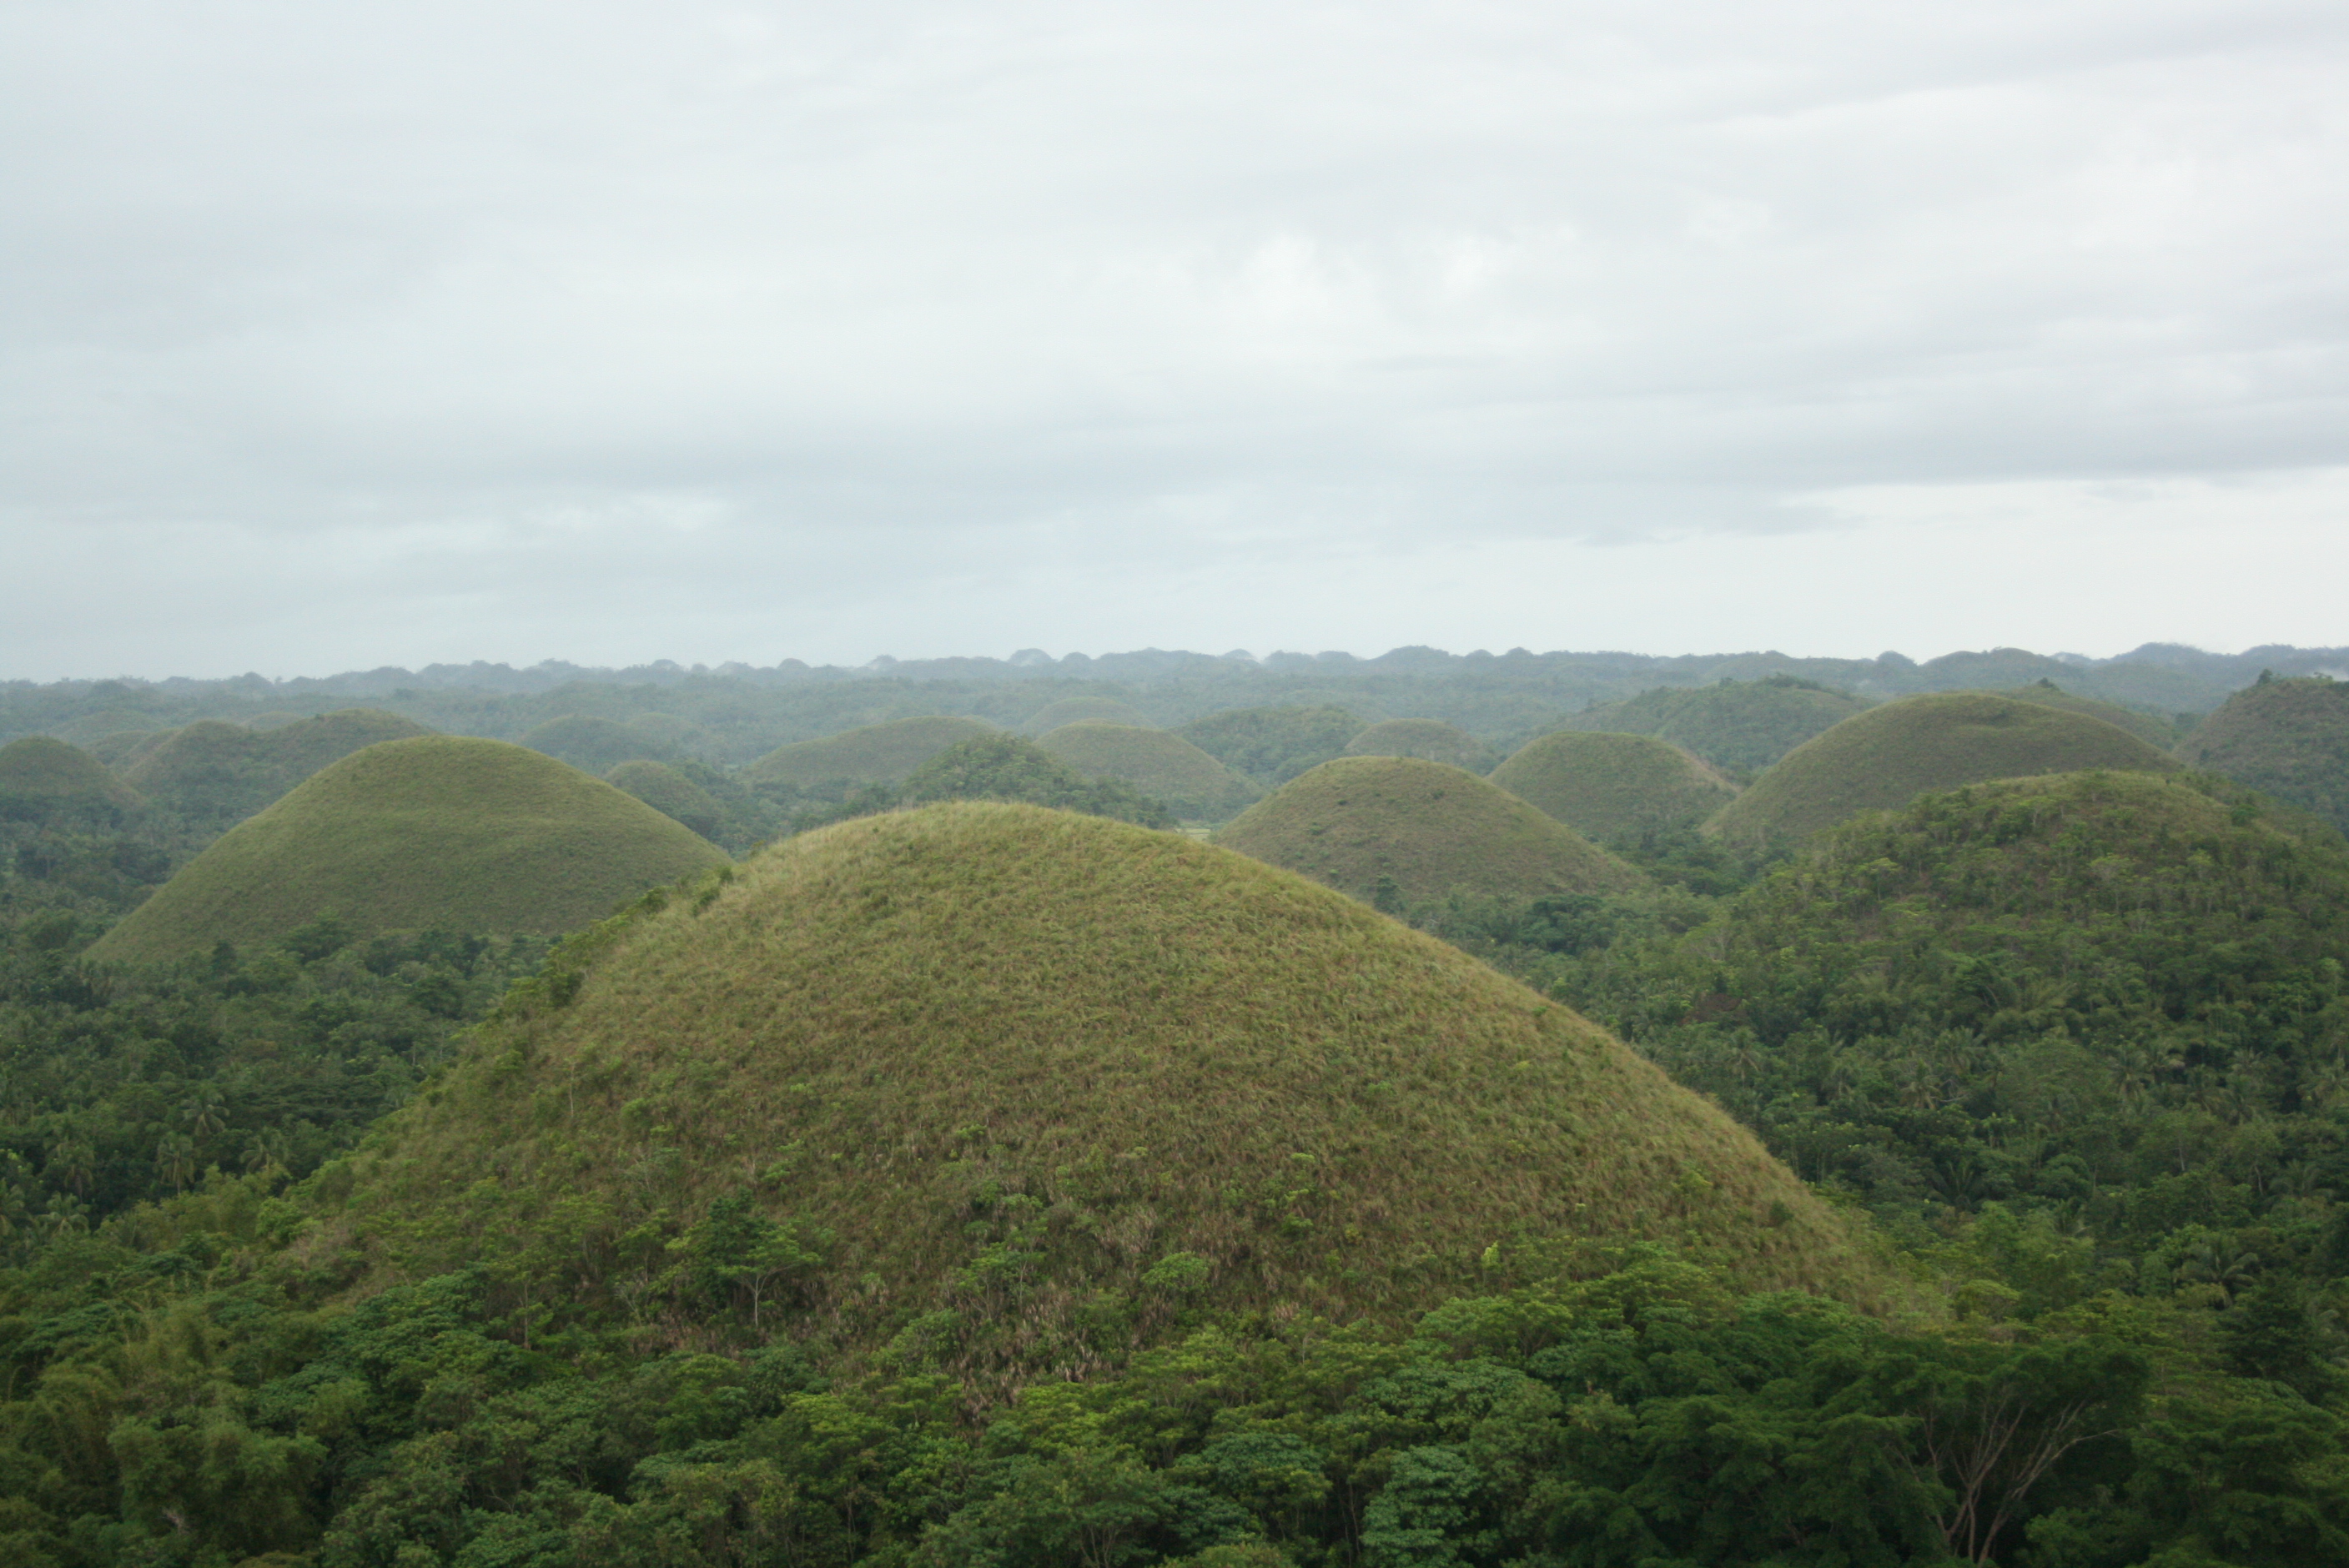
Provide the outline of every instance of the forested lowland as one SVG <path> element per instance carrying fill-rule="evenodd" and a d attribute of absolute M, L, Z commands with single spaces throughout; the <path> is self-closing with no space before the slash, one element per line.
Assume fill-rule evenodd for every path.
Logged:
<path fill-rule="evenodd" d="M 2106 662 L 1999 651 L 1924 663 L 1572 655 L 1125 655 L 758 669 L 440 667 L 316 680 L 0 686 L 0 1544 L 25 1564 L 314 1568 L 681 1563 L 1519 1568 L 2001 1563 L 2010 1568 L 2203 1568 L 2349 1561 L 2349 868 L 2333 649 L 2215 656 L 2157 645 Z M 1722 831 L 1738 806 L 1791 815 L 1785 831 Z M 1372 732 L 1444 739 L 1478 777 Z M 1263 792 L 1211 845 L 1169 829 L 1232 814 Z"/>

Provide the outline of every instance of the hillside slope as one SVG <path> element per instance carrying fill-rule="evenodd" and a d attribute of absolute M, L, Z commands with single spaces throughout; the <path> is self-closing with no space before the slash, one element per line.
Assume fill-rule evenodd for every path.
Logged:
<path fill-rule="evenodd" d="M 641 801 L 549 757 L 502 741 L 435 736 L 371 746 L 324 770 L 207 849 L 90 949 L 94 958 L 147 963 L 202 952 L 222 940 L 241 944 L 274 940 L 323 915 L 336 915 L 358 933 L 436 928 L 458 932 L 558 934 L 599 919 L 626 897 L 727 861 L 721 851 Z"/>
<path fill-rule="evenodd" d="M 1567 730 L 1540 737 L 1516 750 L 1490 775 L 1491 780 L 1588 838 L 1611 839 L 1651 830 L 1689 827 L 1710 816 L 1736 794 L 1736 788 L 1713 769 L 1671 744 L 1648 736 Z"/>
<path fill-rule="evenodd" d="M 1717 1253 L 1744 1279 L 1866 1297 L 1876 1286 L 1833 1216 L 1727 1119 L 1585 1022 L 1447 947 L 1301 879 L 1175 835 L 1030 807 L 960 802 L 852 821 L 776 845 L 709 897 L 670 902 L 579 944 L 574 978 L 545 984 L 482 1032 L 465 1064 L 399 1117 L 356 1176 L 353 1217 L 386 1271 L 422 1271 L 522 1252 L 585 1223 L 585 1257 L 650 1213 L 684 1214 L 735 1193 L 787 1221 L 802 1255 L 773 1288 L 823 1333 L 866 1345 L 916 1321 L 949 1366 L 1071 1371 L 1120 1355 L 1201 1291 L 1224 1308 L 1398 1315 L 1582 1241 L 1672 1236 Z M 563 1264 L 570 1291 L 609 1292 L 626 1282 Z"/>
<path fill-rule="evenodd" d="M 1343 747 L 1343 755 L 1354 757 L 1411 757 L 1483 773 L 1495 760 L 1484 744 L 1454 725 L 1433 718 L 1398 718 L 1385 720 L 1362 729 Z"/>
<path fill-rule="evenodd" d="M 1988 693 L 1964 692 L 1913 697 L 1879 707 L 1846 720 L 1788 754 L 1706 824 L 1706 830 L 1737 842 L 1800 837 L 1836 824 L 1865 810 L 1899 808 L 1923 793 L 1992 779 L 2095 769 L 2174 770 L 2178 761 L 2128 733 L 2097 718 Z"/>
<path fill-rule="evenodd" d="M 806 788 L 851 782 L 900 782 L 927 760 L 955 745 L 991 732 L 993 727 L 976 719 L 957 717 L 929 716 L 892 720 L 816 739 L 788 744 L 763 756 L 744 769 L 742 776 L 751 780 Z"/>
<path fill-rule="evenodd" d="M 1144 796 L 1163 802 L 1180 818 L 1206 821 L 1223 821 L 1260 797 L 1261 789 L 1177 735 L 1165 731 L 1088 720 L 1063 725 L 1041 736 L 1037 742 L 1044 751 L 1089 778 L 1113 779 L 1130 786 Z"/>
<path fill-rule="evenodd" d="M 2178 755 L 2190 766 L 2212 771 L 2315 814 L 2338 830 L 2349 833 L 2349 682 L 2308 678 L 2268 680 L 2236 692 L 2177 748 Z"/>
<path fill-rule="evenodd" d="M 1296 872 L 1360 898 L 1376 897 L 1384 882 L 1403 901 L 1433 900 L 1455 892 L 1516 896 L 1632 891 L 1645 879 L 1527 802 L 1465 770 L 1416 758 L 1343 758 L 1311 770 L 1259 802 L 1216 834 L 1214 842 Z"/>
<path fill-rule="evenodd" d="M 429 735 L 429 728 L 401 716 L 367 708 L 352 708 L 299 720 L 261 732 L 215 720 L 202 720 L 161 737 L 138 753 L 124 771 L 125 780 L 150 802 L 203 825 L 220 829 L 249 817 L 329 764 L 374 744 Z"/>
<path fill-rule="evenodd" d="M 94 758 L 66 742 L 45 736 L 23 737 L 0 748 L 0 819 L 62 826 L 99 826 L 111 822 L 142 804 L 136 793 L 122 784 Z"/>
<path fill-rule="evenodd" d="M 1562 721 L 1567 729 L 1652 735 L 1716 767 L 1744 778 L 1757 774 L 1802 743 L 1866 708 L 1867 705 L 1847 695 L 1789 677 L 1773 676 L 1753 681 L 1725 680 L 1703 688 L 1658 688 L 1623 701 L 1595 707 Z"/>

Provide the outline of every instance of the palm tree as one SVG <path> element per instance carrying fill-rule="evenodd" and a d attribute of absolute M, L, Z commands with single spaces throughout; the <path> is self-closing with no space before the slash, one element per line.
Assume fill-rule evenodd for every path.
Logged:
<path fill-rule="evenodd" d="M 2234 1295 L 2255 1276 L 2262 1262 L 2258 1253 L 2232 1237 L 2202 1243 L 2181 1260 L 2175 1274 L 2180 1284 L 2199 1284 L 2215 1290 L 2222 1301 L 2231 1303 Z"/>
<path fill-rule="evenodd" d="M 196 1150 L 192 1140 L 183 1133 L 168 1133 L 159 1142 L 155 1161 L 157 1172 L 177 1191 L 184 1191 L 194 1181 L 198 1167 Z"/>

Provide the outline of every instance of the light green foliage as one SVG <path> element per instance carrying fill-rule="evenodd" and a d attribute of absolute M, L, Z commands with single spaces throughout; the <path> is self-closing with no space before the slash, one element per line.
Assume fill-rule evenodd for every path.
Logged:
<path fill-rule="evenodd" d="M 221 940 L 244 943 L 272 940 L 323 915 L 342 915 L 358 931 L 445 929 L 552 934 L 580 927 L 636 892 L 724 861 L 721 851 L 641 802 L 549 757 L 502 742 L 430 736 L 374 746 L 320 773 L 206 850 L 96 945 L 92 955 L 118 962 L 150 962 L 201 952 Z"/>
<path fill-rule="evenodd" d="M 1491 780 L 1590 839 L 1609 840 L 1692 826 L 1709 817 L 1735 794 L 1735 787 L 1712 768 L 1670 744 L 1644 736 L 1568 730 L 1536 738 L 1509 757 L 1490 776 Z"/>
<path fill-rule="evenodd" d="M 1860 699 L 1783 673 L 1751 681 L 1730 679 L 1700 688 L 1658 688 L 1620 702 L 1596 706 L 1564 721 L 1566 729 L 1653 735 L 1738 778 L 1750 777 L 1771 766 L 1795 747 L 1865 708 Z"/>
<path fill-rule="evenodd" d="M 1345 708 L 1331 707 L 1272 707 L 1215 712 L 1180 727 L 1178 734 L 1232 769 L 1265 785 L 1278 785 L 1342 754 L 1345 745 L 1367 727 L 1365 722 Z"/>
<path fill-rule="evenodd" d="M 713 842 L 725 842 L 730 836 L 730 812 L 716 797 L 673 767 L 659 761 L 641 759 L 620 762 L 605 775 L 606 781 Z"/>
<path fill-rule="evenodd" d="M 1032 807 L 957 804 L 863 819 L 781 843 L 703 895 L 613 925 L 478 1037 L 473 1057 L 400 1116 L 358 1173 L 352 1211 L 380 1269 L 430 1270 L 524 1252 L 557 1200 L 595 1196 L 612 1219 L 561 1278 L 581 1312 L 625 1287 L 626 1234 L 755 1180 L 801 1232 L 837 1237 L 812 1300 L 836 1335 L 869 1344 L 894 1332 L 975 1377 L 1117 1354 L 1162 1329 L 1193 1292 L 1204 1259 L 1216 1301 L 1389 1315 L 1440 1299 L 1449 1284 L 1491 1277 L 1485 1253 L 1598 1235 L 1701 1235 L 1744 1277 L 1867 1295 L 1878 1287 L 1833 1219 L 1721 1115 L 1575 1017 L 1458 954 L 1302 880 L 1175 835 Z"/>
<path fill-rule="evenodd" d="M 1996 695 L 2081 714 L 2104 720 L 2165 751 L 2174 748 L 2178 738 L 2178 727 L 2167 717 L 2070 692 L 2044 678 Z"/>
<path fill-rule="evenodd" d="M 1342 749 L 1350 757 L 1408 757 L 1436 762 L 1478 773 L 1486 772 L 1496 759 L 1483 743 L 1454 725 L 1432 718 L 1396 718 L 1371 725 L 1352 738 Z"/>
<path fill-rule="evenodd" d="M 632 725 L 601 717 L 571 715 L 551 719 L 530 729 L 520 738 L 520 744 L 565 761 L 591 774 L 606 775 L 616 766 L 634 760 L 667 761 L 677 756 L 675 749 Z"/>
<path fill-rule="evenodd" d="M 1148 728 L 1153 727 L 1144 714 L 1128 703 L 1106 696 L 1080 696 L 1061 698 L 1045 706 L 1020 726 L 1022 733 L 1038 738 L 1062 726 L 1081 722 L 1094 722 Z"/>
<path fill-rule="evenodd" d="M 2349 683 L 2320 678 L 2269 679 L 2234 694 L 2176 748 L 2189 766 L 2214 772 L 2311 812 L 2340 830 L 2349 833 Z"/>
<path fill-rule="evenodd" d="M 1180 737 L 1165 731 L 1089 720 L 1062 726 L 1043 736 L 1038 743 L 1045 751 L 1086 777 L 1112 779 L 1129 785 L 1144 796 L 1164 802 L 1180 818 L 1202 821 L 1224 821 L 1260 796 L 1260 789 Z"/>
<path fill-rule="evenodd" d="M 1377 899 L 1384 883 L 1390 901 L 1437 900 L 1454 892 L 1525 896 L 1566 892 L 1629 892 L 1644 879 L 1528 802 L 1464 770 L 1411 758 L 1343 758 L 1316 769 L 1277 791 L 1216 833 L 1215 842 L 1316 879 L 1361 898 Z"/>
<path fill-rule="evenodd" d="M 371 745 L 430 734 L 426 727 L 398 715 L 356 707 L 301 720 L 261 732 L 210 719 L 151 738 L 143 751 L 125 768 L 125 780 L 153 804 L 215 831 L 251 816 L 323 768 Z"/>
<path fill-rule="evenodd" d="M 792 743 L 769 753 L 744 769 L 744 776 L 755 782 L 808 788 L 854 782 L 898 782 L 947 748 L 990 732 L 991 727 L 977 719 L 947 717 L 925 717 L 890 720 L 821 739 Z"/>
<path fill-rule="evenodd" d="M 1870 810 L 1898 809 L 1926 791 L 1993 779 L 2101 769 L 2159 772 L 2176 769 L 2178 762 L 2129 733 L 2092 717 L 1986 693 L 1951 693 L 1903 699 L 1848 718 L 1791 752 L 1709 821 L 1705 830 L 1736 841 L 1803 837 Z"/>

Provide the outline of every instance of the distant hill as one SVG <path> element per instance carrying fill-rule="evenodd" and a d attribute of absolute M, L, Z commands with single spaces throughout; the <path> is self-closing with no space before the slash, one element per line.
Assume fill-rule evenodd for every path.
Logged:
<path fill-rule="evenodd" d="M 1346 708 L 1335 707 L 1278 706 L 1216 711 L 1182 727 L 1175 732 L 1228 767 L 1265 785 L 1282 783 L 1343 753 L 1346 745 L 1370 726 Z"/>
<path fill-rule="evenodd" d="M 334 761 L 382 741 L 420 737 L 431 733 L 414 720 L 378 710 L 355 707 L 290 723 L 261 733 L 215 720 L 202 720 L 154 739 L 124 769 L 125 781 L 153 804 L 216 830 L 249 817 Z"/>
<path fill-rule="evenodd" d="M 1901 807 L 1921 793 L 1992 779 L 2095 769 L 2172 770 L 2178 761 L 2128 733 L 2096 717 L 1988 693 L 1950 693 L 1908 698 L 1857 715 L 1794 750 L 1711 820 L 1705 830 L 1740 842 L 1805 836 L 1867 810 Z"/>
<path fill-rule="evenodd" d="M 677 756 L 676 748 L 656 739 L 633 725 L 601 717 L 571 715 L 560 717 L 533 727 L 521 737 L 520 744 L 568 762 L 583 770 L 600 775 L 623 763 L 635 760 L 668 761 Z"/>
<path fill-rule="evenodd" d="M 711 793 L 667 763 L 640 758 L 619 763 L 605 773 L 606 781 L 714 843 L 722 841 L 730 828 L 730 814 L 725 805 Z"/>
<path fill-rule="evenodd" d="M 823 738 L 789 744 L 767 754 L 743 769 L 743 777 L 754 781 L 810 787 L 853 782 L 899 782 L 933 757 L 957 743 L 991 732 L 993 727 L 973 718 L 937 716 L 909 717 L 875 724 Z"/>
<path fill-rule="evenodd" d="M 143 802 L 95 758 L 66 742 L 46 736 L 24 737 L 0 748 L 0 820 L 16 820 L 58 828 L 96 828 L 109 825 L 139 808 Z"/>
<path fill-rule="evenodd" d="M 2349 833 L 2349 683 L 2315 677 L 2268 679 L 2236 693 L 2177 748 L 2178 755 L 2190 766 L 2214 772 L 2314 814 L 2340 830 Z"/>
<path fill-rule="evenodd" d="M 1097 696 L 1066 697 L 1048 705 L 1034 714 L 1020 727 L 1022 732 L 1034 738 L 1065 725 L 1089 721 L 1145 728 L 1154 727 L 1145 716 L 1127 703 L 1112 698 Z"/>
<path fill-rule="evenodd" d="M 1225 820 L 1262 795 L 1260 788 L 1177 736 L 1165 731 L 1091 721 L 1061 726 L 1043 735 L 1037 742 L 1045 751 L 1087 777 L 1115 779 L 1167 806 L 1181 819 L 1206 821 Z"/>
<path fill-rule="evenodd" d="M 2092 697 L 2077 695 L 2046 680 L 1995 694 L 2098 718 L 2127 731 L 2158 749 L 2173 749 L 2178 739 L 2178 727 L 2168 719 Z"/>
<path fill-rule="evenodd" d="M 1007 1388 L 1068 1366 L 1112 1364 L 1169 1332 L 1182 1304 L 1399 1322 L 1461 1290 L 1490 1290 L 1580 1246 L 1653 1236 L 1719 1259 L 1741 1282 L 1873 1300 L 1883 1284 L 1837 1218 L 1728 1119 L 1581 1019 L 1454 950 L 1298 877 L 1177 836 L 1034 807 L 959 803 L 857 820 L 788 841 L 755 858 L 711 897 L 665 901 L 580 943 L 478 1036 L 468 1056 L 350 1166 L 349 1231 L 383 1280 L 426 1277 L 491 1258 L 533 1269 L 572 1213 L 604 1235 L 725 1212 L 772 1218 L 762 1306 L 854 1347 L 917 1336 L 926 1361 L 978 1385 Z M 619 1269 L 563 1272 L 566 1300 L 617 1299 Z"/>
<path fill-rule="evenodd" d="M 222 939 L 241 944 L 271 941 L 323 916 L 336 916 L 357 933 L 436 928 L 463 932 L 560 934 L 601 918 L 621 899 L 727 861 L 722 853 L 679 824 L 608 784 L 530 749 L 493 740 L 437 736 L 378 744 L 333 764 L 206 849 L 90 950 L 93 957 L 146 963 L 205 951 Z"/>
<path fill-rule="evenodd" d="M 1383 881 L 1404 901 L 1433 899 L 1456 892 L 1518 896 L 1628 892 L 1643 884 L 1643 877 L 1526 801 L 1465 770 L 1418 758 L 1345 758 L 1325 764 L 1277 790 L 1216 834 L 1213 842 L 1304 874 L 1361 899 L 1377 898 Z"/>
<path fill-rule="evenodd" d="M 1164 830 L 1175 828 L 1176 819 L 1165 804 L 1118 779 L 1090 777 L 1027 737 L 996 732 L 964 741 L 930 759 L 907 779 L 899 794 L 899 803 L 913 805 L 956 800 L 982 800 L 1027 804 L 1106 817 Z"/>
<path fill-rule="evenodd" d="M 1492 773 L 1490 781 L 1526 800 L 1588 838 L 1609 840 L 1651 830 L 1694 826 L 1734 797 L 1736 787 L 1713 768 L 1682 750 L 1653 737 L 1568 730 L 1540 737 L 1517 750 Z"/>
<path fill-rule="evenodd" d="M 1495 759 L 1485 745 L 1462 729 L 1440 720 L 1425 718 L 1389 719 L 1364 728 L 1345 745 L 1343 755 L 1357 757 L 1376 756 L 1412 757 L 1481 773 L 1488 770 Z"/>
<path fill-rule="evenodd" d="M 1679 747 L 1715 767 L 1744 777 L 1757 774 L 1800 744 L 1867 707 L 1856 697 L 1793 676 L 1775 676 L 1754 681 L 1728 680 L 1702 688 L 1658 688 L 1620 702 L 1593 707 L 1563 721 L 1566 729 L 1651 735 Z"/>

